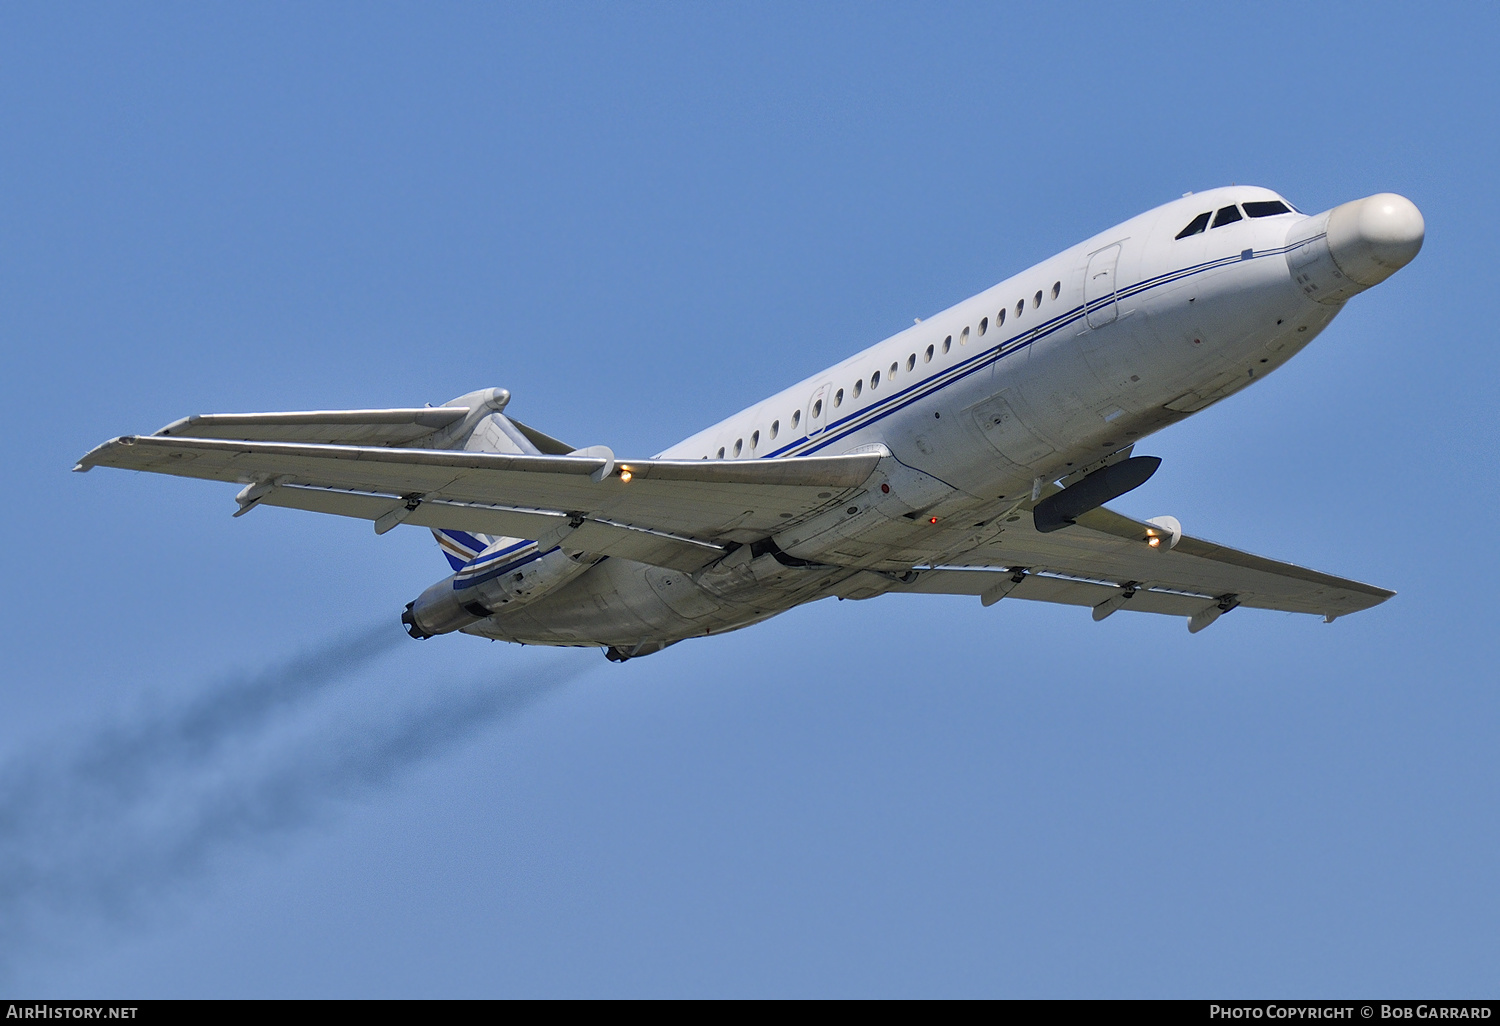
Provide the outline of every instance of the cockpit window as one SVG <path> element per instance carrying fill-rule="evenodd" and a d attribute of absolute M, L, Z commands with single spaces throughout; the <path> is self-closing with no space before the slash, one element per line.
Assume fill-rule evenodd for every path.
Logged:
<path fill-rule="evenodd" d="M 1231 205 L 1219 209 L 1215 217 L 1213 227 L 1215 228 L 1229 224 L 1244 219 L 1236 206 Z"/>
<path fill-rule="evenodd" d="M 1250 201 L 1243 204 L 1245 213 L 1252 218 L 1268 217 L 1291 212 L 1290 208 L 1284 203 L 1278 200 L 1270 201 Z"/>
<path fill-rule="evenodd" d="M 1178 240 L 1201 233 L 1207 228 L 1212 211 L 1199 214 L 1180 232 L 1174 237 Z"/>

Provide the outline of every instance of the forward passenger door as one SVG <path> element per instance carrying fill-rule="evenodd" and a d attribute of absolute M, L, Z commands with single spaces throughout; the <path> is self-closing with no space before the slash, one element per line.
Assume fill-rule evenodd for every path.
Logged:
<path fill-rule="evenodd" d="M 1121 250 L 1121 243 L 1115 243 L 1090 255 L 1085 273 L 1084 290 L 1087 324 L 1092 328 L 1099 328 L 1114 322 L 1118 316 L 1118 308 L 1116 298 L 1116 282 L 1118 262 Z"/>

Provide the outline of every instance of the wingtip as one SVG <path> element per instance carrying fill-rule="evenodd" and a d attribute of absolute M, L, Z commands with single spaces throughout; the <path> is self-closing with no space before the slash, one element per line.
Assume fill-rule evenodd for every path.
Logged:
<path fill-rule="evenodd" d="M 95 447 L 87 453 L 74 465 L 73 472 L 78 473 L 86 473 L 101 463 L 101 456 L 114 447 L 134 445 L 137 440 L 137 436 L 120 436 L 106 441 Z"/>

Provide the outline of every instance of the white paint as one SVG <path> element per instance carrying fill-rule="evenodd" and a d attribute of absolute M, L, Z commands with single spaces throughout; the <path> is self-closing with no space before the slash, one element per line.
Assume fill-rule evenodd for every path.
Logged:
<path fill-rule="evenodd" d="M 1121 458 L 1148 435 L 1264 378 L 1314 338 L 1353 295 L 1384 280 L 1417 255 L 1425 230 L 1420 212 L 1405 198 L 1383 193 L 1312 216 L 1298 214 L 1267 189 L 1235 186 L 1185 196 L 1100 233 L 759 402 L 659 453 L 658 461 L 759 461 L 727 477 L 622 459 L 602 445 L 551 458 L 561 444 L 504 417 L 509 392 L 490 388 L 453 401 L 465 414 L 386 410 L 254 416 L 257 431 L 338 432 L 414 436 L 432 419 L 434 435 L 406 446 L 511 454 L 518 474 L 550 475 L 568 497 L 552 508 L 514 508 L 505 493 L 448 502 L 438 454 L 403 456 L 411 475 L 386 466 L 380 481 L 427 481 L 379 500 L 374 458 L 340 442 L 326 464 L 281 449 L 261 461 L 300 467 L 280 489 L 252 481 L 240 504 L 284 505 L 374 519 L 379 532 L 406 520 L 451 530 L 442 518 L 493 503 L 521 530 L 535 521 L 568 523 L 544 537 L 555 553 L 515 571 L 504 606 L 483 619 L 435 585 L 445 629 L 528 643 L 610 645 L 616 657 L 651 652 L 684 638 L 743 627 L 818 597 L 868 598 L 890 590 L 977 595 L 988 605 L 1006 596 L 1092 606 L 1097 620 L 1121 608 L 1188 615 L 1194 633 L 1240 603 L 1338 617 L 1385 600 L 1388 592 L 1186 538 L 1171 516 L 1140 523 L 1097 509 L 1045 537 L 1029 528 L 1029 506 Z M 216 442 L 125 438 L 103 445 L 80 462 L 224 479 L 213 461 L 245 428 Z M 872 453 L 846 481 L 827 464 L 780 465 L 777 458 Z M 480 536 L 481 548 L 504 553 L 511 539 Z M 1177 239 L 1203 213 L 1218 225 Z M 571 488 L 569 474 L 588 474 L 593 492 Z M 195 436 L 235 417 L 209 417 Z"/>

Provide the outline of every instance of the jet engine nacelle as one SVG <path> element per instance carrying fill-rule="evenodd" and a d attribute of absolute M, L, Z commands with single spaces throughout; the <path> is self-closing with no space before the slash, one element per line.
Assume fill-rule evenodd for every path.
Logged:
<path fill-rule="evenodd" d="M 546 552 L 539 552 L 537 542 L 519 539 L 504 539 L 487 549 L 457 573 L 429 587 L 403 611 L 402 620 L 412 638 L 422 639 L 463 629 L 508 607 L 529 602 L 555 589 L 580 574 L 598 559 L 581 554 L 575 557 L 555 547 Z"/>

